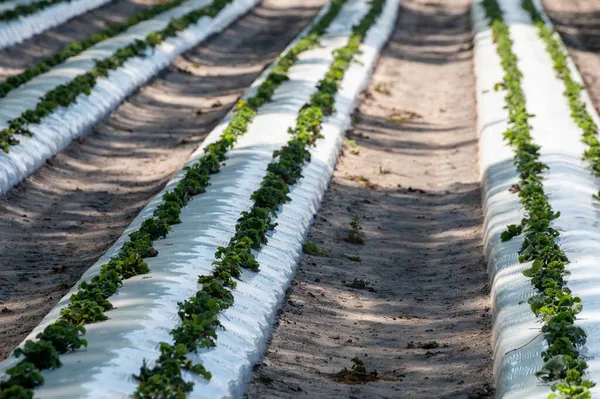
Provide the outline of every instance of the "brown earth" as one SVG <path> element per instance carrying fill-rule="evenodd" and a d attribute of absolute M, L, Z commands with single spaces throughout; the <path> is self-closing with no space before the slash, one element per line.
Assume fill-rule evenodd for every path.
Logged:
<path fill-rule="evenodd" d="M 478 164 L 473 66 L 468 0 L 405 0 L 401 8 L 395 33 L 383 52 L 369 88 L 363 95 L 349 138 L 332 181 L 308 238 L 326 252 L 327 256 L 304 255 L 262 363 L 255 366 L 255 376 L 247 392 L 247 398 L 477 398 L 492 397 L 491 320 L 488 282 L 482 250 L 482 218 Z M 335 375 L 344 368 L 351 368 L 353 357 L 361 358 L 369 372 L 378 371 L 374 381 L 351 384 L 353 375 Z M 365 235 L 365 245 L 354 245 L 346 241 L 352 216 L 358 215 Z M 366 289 L 348 287 L 360 285 L 362 279 Z"/>
<path fill-rule="evenodd" d="M 567 1 L 555 0 L 543 0 L 544 7 L 562 38 L 569 52 L 581 74 L 596 110 L 600 112 L 600 2 L 593 0 L 571 0 Z"/>
<path fill-rule="evenodd" d="M 28 179 L 0 199 L 0 344 L 0 359 L 4 359 L 83 273 L 117 238 L 142 207 L 159 191 L 269 62 L 273 61 L 299 31 L 313 18 L 324 0 L 306 0 L 299 7 L 296 0 L 264 0 L 260 5 L 223 32 L 179 58 L 169 69 L 126 101 L 89 135 L 73 143 Z"/>
<path fill-rule="evenodd" d="M 58 52 L 69 44 L 86 38 L 101 31 L 111 24 L 120 24 L 126 22 L 127 17 L 152 5 L 160 3 L 161 0 L 113 0 L 105 5 L 75 17 L 56 27 L 45 31 L 27 40 L 4 49 L 0 50 L 0 81 L 4 81 L 9 77 L 20 73 L 25 69 L 38 63 Z"/>

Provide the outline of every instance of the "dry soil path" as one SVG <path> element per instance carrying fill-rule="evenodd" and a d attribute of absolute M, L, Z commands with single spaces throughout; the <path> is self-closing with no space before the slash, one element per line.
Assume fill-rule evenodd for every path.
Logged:
<path fill-rule="evenodd" d="M 477 147 L 475 99 L 469 7 L 469 0 L 405 0 L 400 10 L 397 27 L 380 60 L 370 86 L 363 97 L 348 136 L 356 145 L 348 141 L 308 238 L 325 251 L 329 256 L 304 255 L 263 362 L 255 367 L 255 377 L 246 395 L 250 398 L 480 398 L 492 396 L 491 323 L 489 292 L 482 249 L 482 218 Z M 359 357 L 370 371 L 376 370 L 381 379 L 364 384 L 337 383 L 333 374 L 350 365 L 353 357 Z M 365 235 L 365 245 L 354 245 L 345 241 L 352 216 L 358 215 Z M 367 289 L 347 287 L 363 280 Z"/>
<path fill-rule="evenodd" d="M 325 0 L 305 0 L 300 6 L 296 0 L 264 0 L 260 5 L 223 32 L 179 58 L 169 69 L 130 98 L 107 118 L 88 136 L 75 142 L 0 200 L 0 356 L 1 360 L 17 345 L 80 276 L 116 239 L 143 206 L 159 191 L 268 63 L 275 59 L 300 30 L 309 23 Z"/>

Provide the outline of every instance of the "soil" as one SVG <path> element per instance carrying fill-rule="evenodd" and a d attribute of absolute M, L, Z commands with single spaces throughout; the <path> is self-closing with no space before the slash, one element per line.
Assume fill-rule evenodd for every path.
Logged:
<path fill-rule="evenodd" d="M 571 0 L 567 1 L 555 0 L 544 0 L 543 5 L 561 36 L 583 79 L 587 90 L 597 111 L 600 112 L 600 3 L 593 0 Z"/>
<path fill-rule="evenodd" d="M 38 63 L 51 56 L 64 48 L 69 44 L 86 38 L 105 29 L 108 25 L 125 23 L 128 16 L 161 2 L 158 0 L 113 0 L 105 5 L 75 17 L 56 27 L 45 31 L 29 39 L 15 45 L 0 50 L 0 81 L 5 81 L 8 77 L 19 74 L 25 69 Z"/>
<path fill-rule="evenodd" d="M 479 398 L 492 397 L 491 318 L 488 281 L 482 249 L 482 217 L 477 147 L 476 117 L 469 5 L 469 0 L 404 0 L 395 31 L 383 52 L 370 85 L 363 94 L 345 148 L 308 238 L 326 252 L 327 256 L 304 255 L 279 317 L 264 359 L 254 367 L 254 378 L 246 394 L 248 398 Z M 349 222 L 358 214 L 365 245 L 348 243 Z M 365 364 L 367 374 L 348 373 L 356 356 Z"/>
<path fill-rule="evenodd" d="M 0 199 L 0 357 L 1 361 L 21 341 L 78 279 L 118 237 L 143 206 L 159 191 L 268 63 L 272 62 L 301 29 L 309 23 L 326 0 L 305 0 L 300 7 L 296 0 L 264 0 L 261 4 L 224 31 L 177 59 L 172 66 L 130 98 L 100 124 L 90 135 L 75 141 L 37 172 Z"/>

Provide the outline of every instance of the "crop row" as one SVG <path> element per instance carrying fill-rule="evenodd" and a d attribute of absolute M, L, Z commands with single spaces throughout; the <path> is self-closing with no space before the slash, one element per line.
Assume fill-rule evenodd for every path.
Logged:
<path fill-rule="evenodd" d="M 510 225 L 500 238 L 504 241 L 523 234 L 524 240 L 519 252 L 519 262 L 532 262 L 531 267 L 523 272 L 539 292 L 528 300 L 531 308 L 542 324 L 541 331 L 549 345 L 542 353 L 544 366 L 536 374 L 542 381 L 551 382 L 557 397 L 580 398 L 590 397 L 589 389 L 596 384 L 583 378 L 587 364 L 578 349 L 585 343 L 586 336 L 584 330 L 575 325 L 576 315 L 582 311 L 581 299 L 572 295 L 565 282 L 566 268 L 569 260 L 556 242 L 559 232 L 551 226 L 553 221 L 560 217 L 560 213 L 553 210 L 544 191 L 543 171 L 549 168 L 539 160 L 539 147 L 532 139 L 529 119 L 534 116 L 527 112 L 526 101 L 521 84 L 522 74 L 519 69 L 508 27 L 504 22 L 502 12 L 496 0 L 484 0 L 483 4 L 487 15 L 490 20 L 494 39 L 504 72 L 503 80 L 497 87 L 506 91 L 505 100 L 509 115 L 508 128 L 504 135 L 515 154 L 514 163 L 519 175 L 518 194 L 526 214 L 519 225 Z"/>
<path fill-rule="evenodd" d="M 588 147 L 584 154 L 584 159 L 588 161 L 596 176 L 600 178 L 600 141 L 597 136 L 598 132 L 598 127 L 589 113 L 585 102 L 582 98 L 582 92 L 584 89 L 574 78 L 569 67 L 568 58 L 561 40 L 551 27 L 548 26 L 534 4 L 532 0 L 522 0 L 522 6 L 529 14 L 538 30 L 539 37 L 543 40 L 546 45 L 546 50 L 551 57 L 553 62 L 553 66 L 559 78 L 563 81 L 565 88 L 564 95 L 567 99 L 571 112 L 571 116 L 582 131 L 582 140 Z"/>
<path fill-rule="evenodd" d="M 27 341 L 23 347 L 15 352 L 15 356 L 23 356 L 24 360 L 6 372 L 10 378 L 0 384 L 1 391 L 0 398 L 24 395 L 21 397 L 32 397 L 32 389 L 44 382 L 39 370 L 60 367 L 59 355 L 87 344 L 80 336 L 84 333 L 83 324 L 106 320 L 105 312 L 111 309 L 112 305 L 108 300 L 122 284 L 123 279 L 148 272 L 148 266 L 143 258 L 156 256 L 157 252 L 152 248 L 152 241 L 167 236 L 171 225 L 180 223 L 179 216 L 181 209 L 193 196 L 203 193 L 209 184 L 211 174 L 218 173 L 229 149 L 234 145 L 238 137 L 246 133 L 248 124 L 252 121 L 258 109 L 265 103 L 270 101 L 274 91 L 287 77 L 287 71 L 297 60 L 299 54 L 315 46 L 318 42 L 319 37 L 337 14 L 344 0 L 335 0 L 331 5 L 328 11 L 314 26 L 307 36 L 280 58 L 265 80 L 259 87 L 256 95 L 238 103 L 233 118 L 223 133 L 220 140 L 206 147 L 204 155 L 192 165 L 186 168 L 186 174 L 174 190 L 163 194 L 162 202 L 154 211 L 154 216 L 145 220 L 137 231 L 129 235 L 130 239 L 110 261 L 101 267 L 100 273 L 89 282 L 82 282 L 76 294 L 72 296 L 69 305 L 62 310 L 60 319 L 45 329 L 38 337 L 39 341 Z"/>
<path fill-rule="evenodd" d="M 211 375 L 201 364 L 192 365 L 185 355 L 200 348 L 209 348 L 215 345 L 218 329 L 222 327 L 218 319 L 219 312 L 232 306 L 234 299 L 231 290 L 236 287 L 235 279 L 240 277 L 242 268 L 253 271 L 259 271 L 259 265 L 252 251 L 259 250 L 268 240 L 268 233 L 275 228 L 277 214 L 283 204 L 291 200 L 288 196 L 291 187 L 301 178 L 304 164 L 310 160 L 309 148 L 314 145 L 320 134 L 323 117 L 334 112 L 335 95 L 344 76 L 354 57 L 359 51 L 362 40 L 382 10 L 385 0 L 374 0 L 366 16 L 355 26 L 347 44 L 334 52 L 334 60 L 324 78 L 318 83 L 317 90 L 299 114 L 294 128 L 290 130 L 291 138 L 283 148 L 274 152 L 272 161 L 267 168 L 267 173 L 260 186 L 251 196 L 254 203 L 250 210 L 243 212 L 235 227 L 236 232 L 227 246 L 218 248 L 212 274 L 199 277 L 198 282 L 203 287 L 196 294 L 178 305 L 178 313 L 182 324 L 171 331 L 174 343 L 161 343 L 159 357 L 151 369 L 145 362 L 136 378 L 139 382 L 136 396 L 142 398 L 167 396 L 170 392 L 188 392 L 192 388 L 183 380 L 182 369 L 188 369 L 209 379 Z"/>
<path fill-rule="evenodd" d="M 213 18 L 228 4 L 233 0 L 213 0 L 212 4 L 191 11 L 179 18 L 174 19 L 162 30 L 150 33 L 142 40 L 136 40 L 132 43 L 115 51 L 112 55 L 102 60 L 97 60 L 93 69 L 87 73 L 79 75 L 67 83 L 58 86 L 46 93 L 35 106 L 35 108 L 24 111 L 19 117 L 9 121 L 9 127 L 0 131 L 0 147 L 7 153 L 10 145 L 19 144 L 16 134 L 33 135 L 27 125 L 34 123 L 40 123 L 42 119 L 50 114 L 59 107 L 65 107 L 75 102 L 80 94 L 90 95 L 99 78 L 108 76 L 109 72 L 120 67 L 128 60 L 134 57 L 143 56 L 146 52 L 159 45 L 167 38 L 175 36 L 203 17 L 209 17 Z"/>
<path fill-rule="evenodd" d="M 48 71 L 53 67 L 58 65 L 67 59 L 77 55 L 96 44 L 120 34 L 124 32 L 131 27 L 139 23 L 150 19 L 164 12 L 174 8 L 182 4 L 186 0 L 173 0 L 166 3 L 162 3 L 145 10 L 140 11 L 130 16 L 124 23 L 118 24 L 111 24 L 100 32 L 80 41 L 71 43 L 61 50 L 50 57 L 28 68 L 20 74 L 10 77 L 4 82 L 0 83 L 0 98 L 6 97 L 8 93 L 36 77 Z"/>

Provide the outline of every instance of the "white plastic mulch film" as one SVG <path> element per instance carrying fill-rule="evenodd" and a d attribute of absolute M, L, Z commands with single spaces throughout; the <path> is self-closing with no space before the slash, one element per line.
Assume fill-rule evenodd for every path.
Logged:
<path fill-rule="evenodd" d="M 28 127 L 34 134 L 30 137 L 19 135 L 20 144 L 9 147 L 9 153 L 0 152 L 0 195 L 5 193 L 44 164 L 46 160 L 53 156 L 69 144 L 72 139 L 85 133 L 116 107 L 138 87 L 146 82 L 171 63 L 177 56 L 193 47 L 211 35 L 222 30 L 257 4 L 259 0 L 236 0 L 223 8 L 215 18 L 204 17 L 177 35 L 166 40 L 160 45 L 147 52 L 147 56 L 130 58 L 120 69 L 110 71 L 108 77 L 99 79 L 90 96 L 83 94 L 77 97 L 77 101 L 66 107 L 60 108 L 42 120 L 40 124 L 33 124 Z M 34 108 L 38 101 L 48 91 L 71 80 L 77 76 L 86 73 L 94 67 L 94 59 L 103 59 L 116 51 L 151 32 L 163 29 L 173 19 L 184 15 L 193 10 L 210 4 L 211 0 L 190 0 L 182 5 L 132 27 L 122 34 L 102 42 L 57 66 L 12 91 L 4 98 L 0 99 L 0 129 L 7 127 L 10 120 L 19 116 L 25 110 Z"/>
<path fill-rule="evenodd" d="M 256 118 L 228 155 L 227 165 L 211 179 L 207 192 L 194 198 L 180 215 L 182 223 L 174 226 L 166 239 L 155 241 L 158 257 L 146 259 L 152 273 L 125 280 L 124 285 L 110 300 L 116 308 L 107 313 L 109 320 L 87 326 L 88 348 L 61 356 L 62 368 L 43 372 L 46 384 L 35 390 L 37 398 L 111 398 L 128 397 L 138 386 L 130 375 L 138 372 L 143 360 L 153 361 L 159 356 L 158 345 L 161 341 L 171 342 L 169 331 L 178 325 L 177 302 L 185 300 L 198 290 L 197 276 L 211 273 L 216 247 L 226 244 L 235 232 L 234 226 L 241 213 L 252 205 L 250 194 L 259 187 L 273 153 L 290 139 L 287 129 L 294 126 L 298 111 L 308 100 L 333 59 L 332 51 L 346 44 L 352 28 L 369 10 L 368 0 L 349 0 L 326 33 L 320 47 L 303 53 L 300 60 L 289 72 L 289 79 L 277 89 L 271 102 L 260 108 Z M 312 161 L 305 166 L 302 179 L 290 192 L 291 201 L 283 207 L 277 218 L 278 225 L 265 246 L 256 254 L 261 268 L 259 273 L 245 271 L 234 292 L 235 304 L 218 317 L 226 329 L 219 332 L 216 347 L 188 355 L 192 361 L 202 363 L 214 375 L 210 381 L 185 373 L 186 380 L 195 382 L 195 388 L 188 398 L 209 398 L 241 397 L 251 374 L 251 367 L 262 355 L 273 323 L 301 255 L 301 246 L 333 172 L 345 130 L 349 127 L 357 96 L 366 85 L 379 52 L 393 28 L 400 0 L 388 0 L 380 18 L 367 34 L 358 59 L 347 72 L 336 98 L 336 114 L 323 120 L 323 136 L 312 151 Z M 98 273 L 101 265 L 118 252 L 130 232 L 138 228 L 144 219 L 151 216 L 163 193 L 174 187 L 183 175 L 181 170 L 161 193 L 145 208 L 110 250 L 83 275 L 82 279 L 89 279 Z M 217 140 L 231 118 L 229 114 L 192 156 L 189 163 L 199 159 L 206 145 Z M 30 335 L 31 339 L 58 316 L 61 308 L 65 306 L 75 287 L 59 303 Z M 0 373 L 15 363 L 17 359 L 11 358 L 0 365 Z M 253 94 L 266 73 L 255 83 L 247 96 Z"/>
<path fill-rule="evenodd" d="M 0 49 L 19 43 L 29 38 L 46 30 L 57 26 L 74 17 L 101 6 L 112 0 L 72 0 L 58 3 L 33 14 L 22 16 L 16 19 L 8 21 L 0 21 Z M 35 2 L 30 0 L 18 0 L 13 2 L 7 2 L 0 5 L 0 12 L 15 8 L 18 5 L 23 5 Z"/>
<path fill-rule="evenodd" d="M 483 178 L 483 195 L 485 218 L 485 252 L 492 284 L 492 295 L 494 314 L 493 335 L 496 396 L 500 398 L 546 398 L 551 391 L 549 386 L 540 382 L 535 375 L 542 365 L 541 353 L 547 346 L 535 317 L 526 301 L 536 292 L 529 280 L 521 274 L 523 270 L 530 267 L 531 263 L 519 264 L 517 253 L 522 243 L 522 238 L 514 238 L 505 244 L 500 241 L 500 233 L 510 224 L 518 224 L 524 213 L 516 195 L 507 190 L 519 180 L 513 165 L 514 153 L 503 140 L 503 133 L 507 127 L 507 113 L 505 109 L 504 92 L 494 90 L 494 85 L 502 81 L 503 73 L 482 4 L 476 0 L 473 9 L 475 36 L 475 71 L 477 79 L 478 120 L 480 165 Z M 536 116 L 530 119 L 533 141 L 541 146 L 540 161 L 548 165 L 550 169 L 544 172 L 544 189 L 554 210 L 562 214 L 552 225 L 561 233 L 557 241 L 569 259 L 567 285 L 583 301 L 583 310 L 577 317 L 577 325 L 583 327 L 587 335 L 587 343 L 580 351 L 588 360 L 587 378 L 600 383 L 600 272 L 594 259 L 600 255 L 600 236 L 598 211 L 592 197 L 600 189 L 600 180 L 595 177 L 582 159 L 585 147 L 581 140 L 582 132 L 572 119 L 567 100 L 564 96 L 564 84 L 557 76 L 553 68 L 553 63 L 528 14 L 521 6 L 521 0 L 498 0 L 509 28 L 519 68 L 523 74 L 522 86 L 527 102 L 527 111 Z M 582 94 L 594 119 L 598 119 L 586 93 Z M 580 79 L 571 62 L 571 68 L 576 78 Z M 600 391 L 596 386 L 591 391 L 597 395 Z"/>

